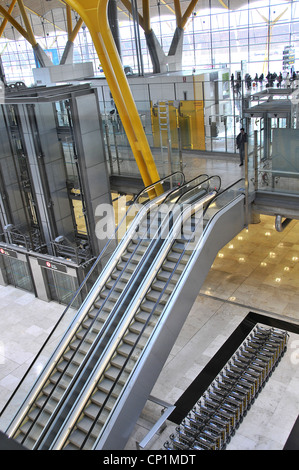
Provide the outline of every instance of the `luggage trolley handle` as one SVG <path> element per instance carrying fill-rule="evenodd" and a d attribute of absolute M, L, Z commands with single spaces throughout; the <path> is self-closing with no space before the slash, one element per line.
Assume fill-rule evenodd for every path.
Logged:
<path fill-rule="evenodd" d="M 247 408 L 248 401 L 247 398 L 247 393 L 244 392 L 243 394 L 238 393 L 234 388 L 228 390 L 224 385 L 224 388 L 220 382 L 219 383 L 216 388 L 214 384 L 213 390 L 217 393 L 222 393 L 224 397 L 225 394 L 229 400 L 230 397 L 232 397 L 242 404 L 243 414 Z"/>

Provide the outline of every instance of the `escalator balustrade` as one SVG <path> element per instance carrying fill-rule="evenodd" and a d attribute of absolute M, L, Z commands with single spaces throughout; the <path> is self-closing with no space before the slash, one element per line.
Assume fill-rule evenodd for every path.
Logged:
<path fill-rule="evenodd" d="M 91 383 L 96 383 L 95 387 L 79 399 L 71 413 L 79 416 L 75 424 L 67 434 L 59 437 L 53 448 L 61 448 L 69 450 L 92 449 L 124 387 L 141 353 L 149 340 L 171 294 L 176 285 L 179 281 L 193 250 L 188 248 L 188 244 L 193 241 L 197 228 L 202 225 L 203 207 L 217 194 L 215 190 L 208 192 L 211 188 L 210 181 L 203 191 L 203 186 L 192 188 L 186 193 L 182 193 L 176 201 L 177 213 L 173 220 L 174 233 L 167 238 L 167 217 L 162 228 L 166 231 L 161 233 L 161 239 L 157 242 L 156 259 L 160 259 L 160 266 L 144 296 L 140 295 L 138 306 L 129 307 L 122 325 L 116 335 L 121 337 L 109 356 L 109 352 L 99 361 L 98 370 L 90 379 Z M 196 210 L 191 211 L 184 209 L 188 216 L 182 217 L 179 209 L 189 201 L 195 203 Z M 163 254 L 163 247 L 166 243 L 168 247 L 167 252 Z M 65 428 L 70 428 L 66 421 Z"/>
<path fill-rule="evenodd" d="M 161 203 L 173 204 L 189 189 L 207 180 L 206 175 L 201 175 L 189 183 L 167 193 L 155 203 L 151 202 L 150 207 L 145 212 L 144 217 L 140 217 L 131 231 L 132 235 L 114 264 L 104 283 L 100 284 L 98 295 L 92 306 L 72 334 L 70 339 L 53 366 L 43 385 L 27 405 L 26 412 L 13 434 L 14 438 L 28 448 L 39 448 L 44 439 L 45 429 L 50 427 L 55 415 L 62 409 L 61 403 L 70 396 L 70 391 L 81 369 L 85 367 L 88 357 L 95 343 L 104 336 L 105 326 L 106 324 L 105 340 L 102 339 L 101 347 L 97 349 L 97 356 L 102 353 L 124 311 L 126 304 L 122 302 L 122 298 L 137 269 L 143 261 L 145 254 L 152 242 L 148 234 L 150 228 L 156 223 L 157 230 L 165 214 L 159 214 L 158 208 Z M 61 416 L 60 422 L 70 408 L 66 406 L 60 412 Z M 72 392 L 72 400 L 76 399 L 76 393 Z M 120 306 L 119 311 L 114 314 Z M 93 366 L 89 362 L 89 367 Z M 205 187 L 202 191 L 206 191 Z"/>

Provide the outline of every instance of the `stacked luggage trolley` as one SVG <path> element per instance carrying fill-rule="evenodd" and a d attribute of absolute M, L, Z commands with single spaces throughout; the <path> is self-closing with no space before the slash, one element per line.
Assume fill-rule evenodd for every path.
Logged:
<path fill-rule="evenodd" d="M 224 450 L 239 426 L 255 399 L 271 376 L 274 369 L 278 364 L 286 349 L 289 336 L 287 332 L 272 328 L 265 328 L 257 325 L 220 372 L 201 398 L 176 429 L 174 433 L 169 436 L 169 440 L 164 443 L 164 448 L 168 450 Z"/>

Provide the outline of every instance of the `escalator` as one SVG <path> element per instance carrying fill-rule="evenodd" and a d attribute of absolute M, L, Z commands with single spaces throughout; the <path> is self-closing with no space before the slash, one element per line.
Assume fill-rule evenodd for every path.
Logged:
<path fill-rule="evenodd" d="M 176 202 L 189 201 L 189 207 L 183 209 L 173 222 L 170 236 L 166 237 L 158 252 L 144 281 L 140 286 L 98 361 L 94 366 L 88 382 L 83 387 L 66 420 L 51 445 L 50 449 L 119 449 L 123 448 L 161 370 L 178 335 L 203 282 L 218 251 L 244 228 L 244 206 L 243 181 L 217 195 L 212 192 L 204 196 L 196 197 L 196 188 Z M 184 228 L 187 220 L 191 222 Z"/>
<path fill-rule="evenodd" d="M 201 175 L 185 185 L 183 179 L 172 189 L 167 190 L 163 195 L 147 202 L 138 213 L 95 285 L 79 310 L 74 320 L 35 386 L 8 431 L 9 435 L 29 449 L 48 448 L 49 435 L 57 433 L 57 426 L 61 426 L 71 407 L 82 387 L 78 377 L 86 381 L 94 366 L 112 336 L 141 280 L 149 268 L 153 257 L 159 246 L 159 235 L 147 236 L 156 224 L 157 233 L 164 214 L 159 212 L 160 205 L 171 207 L 177 199 L 193 188 L 200 188 L 200 193 L 204 194 L 209 190 L 212 180 L 205 175 Z M 137 199 L 142 200 L 146 194 L 151 193 L 151 188 L 147 188 Z"/>

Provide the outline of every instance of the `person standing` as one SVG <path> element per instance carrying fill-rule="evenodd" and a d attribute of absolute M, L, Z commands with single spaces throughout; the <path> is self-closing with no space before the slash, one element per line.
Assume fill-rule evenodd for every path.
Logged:
<path fill-rule="evenodd" d="M 240 130 L 240 132 L 237 137 L 236 140 L 237 149 L 239 149 L 240 157 L 240 165 L 238 166 L 242 166 L 244 162 L 245 146 L 246 141 L 247 143 L 247 133 L 246 133 L 244 128 L 242 127 Z"/>

